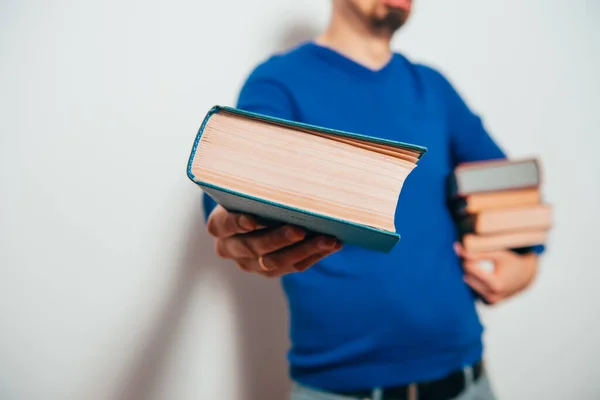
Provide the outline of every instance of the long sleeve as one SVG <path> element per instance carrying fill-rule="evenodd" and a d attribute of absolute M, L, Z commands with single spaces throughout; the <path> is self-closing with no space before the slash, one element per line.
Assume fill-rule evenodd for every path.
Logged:
<path fill-rule="evenodd" d="M 293 119 L 294 115 L 294 106 L 291 97 L 282 84 L 273 79 L 257 77 L 259 70 L 256 70 L 248 79 L 242 88 L 238 99 L 237 108 L 270 116 L 286 119 Z M 217 203 L 211 197 L 204 193 L 203 201 L 205 221 L 217 205 Z"/>
<path fill-rule="evenodd" d="M 481 118 L 471 110 L 465 101 L 449 81 L 440 75 L 442 79 L 442 90 L 446 110 L 447 122 L 449 128 L 451 152 L 454 166 L 466 162 L 503 158 L 507 157 L 505 153 L 489 134 L 486 129 Z"/>

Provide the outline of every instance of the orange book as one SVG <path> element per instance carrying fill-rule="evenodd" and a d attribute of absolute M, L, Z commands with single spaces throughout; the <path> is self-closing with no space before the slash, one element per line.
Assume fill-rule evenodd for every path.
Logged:
<path fill-rule="evenodd" d="M 459 221 L 459 229 L 464 233 L 489 234 L 499 233 L 512 231 L 531 230 L 547 230 L 551 228 L 552 222 L 552 209 L 550 205 L 546 204 L 537 204 L 517 207 L 490 209 L 482 211 L 476 214 L 467 216 Z"/>
<path fill-rule="evenodd" d="M 504 191 L 485 193 L 479 193 L 466 196 L 459 207 L 462 206 L 460 211 L 470 214 L 474 214 L 485 210 L 523 206 L 539 204 L 541 201 L 541 194 L 539 188 L 527 189 Z"/>
<path fill-rule="evenodd" d="M 475 253 L 480 252 L 484 252 L 523 248 L 539 245 L 546 242 L 548 233 L 546 230 L 533 230 L 531 231 L 520 231 L 489 235 L 465 234 L 462 239 L 462 243 L 466 251 Z"/>

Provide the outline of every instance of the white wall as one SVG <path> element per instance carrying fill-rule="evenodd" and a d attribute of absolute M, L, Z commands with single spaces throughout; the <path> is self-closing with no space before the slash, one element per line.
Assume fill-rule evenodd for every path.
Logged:
<path fill-rule="evenodd" d="M 283 398 L 289 384 L 284 356 L 287 346 L 285 305 L 278 283 L 243 274 L 212 256 L 200 209 L 201 192 L 186 179 L 184 167 L 196 129 L 207 109 L 215 103 L 233 104 L 240 84 L 252 66 L 273 51 L 308 36 L 327 21 L 328 2 L 250 1 L 80 1 L 6 0 L 0 6 L 0 399 L 239 399 L 246 400 Z M 600 272 L 597 254 L 600 163 L 597 159 L 600 93 L 600 32 L 597 26 L 600 10 L 597 0 L 538 1 L 420 0 L 411 23 L 394 43 L 411 57 L 440 65 L 482 115 L 498 140 L 514 155 L 538 154 L 544 159 L 547 197 L 555 206 L 556 227 L 537 282 L 529 293 L 498 307 L 482 311 L 488 327 L 486 339 L 492 378 L 501 399 L 591 399 L 600 397 L 600 303 L 595 295 Z"/>

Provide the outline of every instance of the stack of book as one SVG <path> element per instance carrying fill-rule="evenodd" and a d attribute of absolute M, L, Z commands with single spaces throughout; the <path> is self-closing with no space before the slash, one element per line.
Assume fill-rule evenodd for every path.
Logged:
<path fill-rule="evenodd" d="M 468 252 L 485 252 L 510 249 L 521 253 L 530 251 L 533 246 L 545 244 L 552 222 L 552 207 L 543 201 L 540 190 L 541 180 L 540 164 L 537 159 L 523 159 L 519 160 L 497 160 L 467 163 L 458 166 L 449 180 L 449 206 L 457 227 L 462 244 Z"/>

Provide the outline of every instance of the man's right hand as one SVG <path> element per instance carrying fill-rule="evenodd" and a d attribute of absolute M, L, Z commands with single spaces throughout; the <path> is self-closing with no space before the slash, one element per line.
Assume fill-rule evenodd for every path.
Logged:
<path fill-rule="evenodd" d="M 269 277 L 279 277 L 290 273 L 304 271 L 321 259 L 341 249 L 341 243 L 334 238 L 326 236 L 318 236 L 305 239 L 306 232 L 300 228 L 288 225 L 275 228 L 266 228 L 259 225 L 255 219 L 248 215 L 229 212 L 218 204 L 208 218 L 207 227 L 208 231 L 215 239 L 215 252 L 221 257 L 234 260 L 241 269 L 250 272 L 254 272 Z"/>

